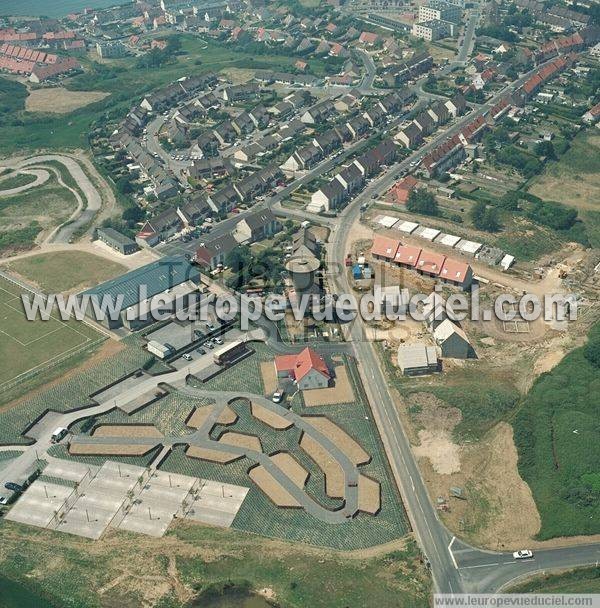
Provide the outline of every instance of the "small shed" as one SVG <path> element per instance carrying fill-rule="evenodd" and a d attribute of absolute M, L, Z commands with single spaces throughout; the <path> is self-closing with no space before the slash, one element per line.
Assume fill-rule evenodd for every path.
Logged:
<path fill-rule="evenodd" d="M 424 375 L 433 373 L 439 370 L 439 365 L 436 348 L 435 346 L 430 346 L 420 343 L 404 345 L 398 347 L 397 355 L 398 365 L 404 375 L 409 376 Z"/>

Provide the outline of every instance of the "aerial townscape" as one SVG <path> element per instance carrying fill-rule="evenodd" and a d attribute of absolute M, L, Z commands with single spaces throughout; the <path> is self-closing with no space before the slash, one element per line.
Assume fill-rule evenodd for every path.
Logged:
<path fill-rule="evenodd" d="M 600 606 L 600 0 L 91 0 L 0 1 L 0 608 L 425 608 L 429 606 Z"/>

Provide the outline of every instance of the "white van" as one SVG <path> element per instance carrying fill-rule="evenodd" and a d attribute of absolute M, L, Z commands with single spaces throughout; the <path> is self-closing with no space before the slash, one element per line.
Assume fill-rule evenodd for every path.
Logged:
<path fill-rule="evenodd" d="M 51 442 L 54 444 L 58 443 L 67 435 L 68 431 L 68 429 L 63 427 L 58 427 L 53 433 L 51 437 Z"/>

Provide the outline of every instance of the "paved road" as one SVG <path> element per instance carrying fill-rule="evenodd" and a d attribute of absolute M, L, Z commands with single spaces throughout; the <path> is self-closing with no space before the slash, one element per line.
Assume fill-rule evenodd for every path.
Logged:
<path fill-rule="evenodd" d="M 361 319 L 345 328 L 347 336 L 352 342 L 373 413 L 385 446 L 391 466 L 404 500 L 414 531 L 425 554 L 430 562 L 434 583 L 437 590 L 446 593 L 456 593 L 468 591 L 496 591 L 517 577 L 540 569 L 592 564 L 600 559 L 600 545 L 590 545 L 586 548 L 574 547 L 547 550 L 536 552 L 535 560 L 514 562 L 512 555 L 482 551 L 455 540 L 440 520 L 431 502 L 400 419 L 377 355 L 371 342 L 366 339 Z M 411 162 L 420 158 L 432 148 L 461 129 L 464 125 L 483 113 L 504 95 L 515 90 L 531 75 L 532 71 L 506 87 L 486 104 L 462 118 L 444 133 L 436 137 L 408 158 L 398 163 L 381 177 L 370 184 L 340 215 L 328 251 L 328 266 L 331 273 L 330 282 L 338 293 L 351 293 L 343 263 L 344 256 L 349 249 L 349 229 L 358 218 L 361 204 L 370 200 L 372 193 L 380 194 L 386 191 L 394 180 L 396 171 L 408 169 Z"/>
<path fill-rule="evenodd" d="M 459 48 L 457 56 L 454 63 L 461 65 L 464 65 L 473 51 L 475 43 L 475 31 L 481 15 L 479 5 L 475 5 L 469 12 L 469 15 L 460 47 Z"/>

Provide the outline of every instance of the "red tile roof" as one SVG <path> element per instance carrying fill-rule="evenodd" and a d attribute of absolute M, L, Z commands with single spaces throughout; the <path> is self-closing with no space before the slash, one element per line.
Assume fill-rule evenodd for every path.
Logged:
<path fill-rule="evenodd" d="M 463 262 L 455 260 L 447 257 L 439 274 L 440 278 L 459 283 L 463 283 L 470 269 L 469 265 Z"/>
<path fill-rule="evenodd" d="M 399 240 L 379 235 L 376 235 L 373 244 L 371 251 L 372 255 L 375 255 L 389 259 L 394 259 L 398 248 L 401 244 Z"/>
<path fill-rule="evenodd" d="M 308 347 L 296 355 L 280 355 L 275 357 L 275 365 L 278 372 L 287 372 L 298 382 L 312 370 L 315 370 L 327 378 L 331 377 L 328 369 L 323 357 Z"/>
<path fill-rule="evenodd" d="M 446 259 L 445 255 L 429 251 L 423 250 L 420 255 L 416 268 L 420 271 L 436 275 L 440 273 Z"/>
<path fill-rule="evenodd" d="M 408 265 L 416 267 L 420 256 L 422 252 L 422 249 L 418 247 L 406 245 L 401 245 L 398 249 L 394 260 L 396 263 Z"/>
<path fill-rule="evenodd" d="M 391 203 L 406 204 L 411 191 L 417 187 L 419 183 L 414 177 L 409 175 L 394 184 L 388 194 Z"/>

